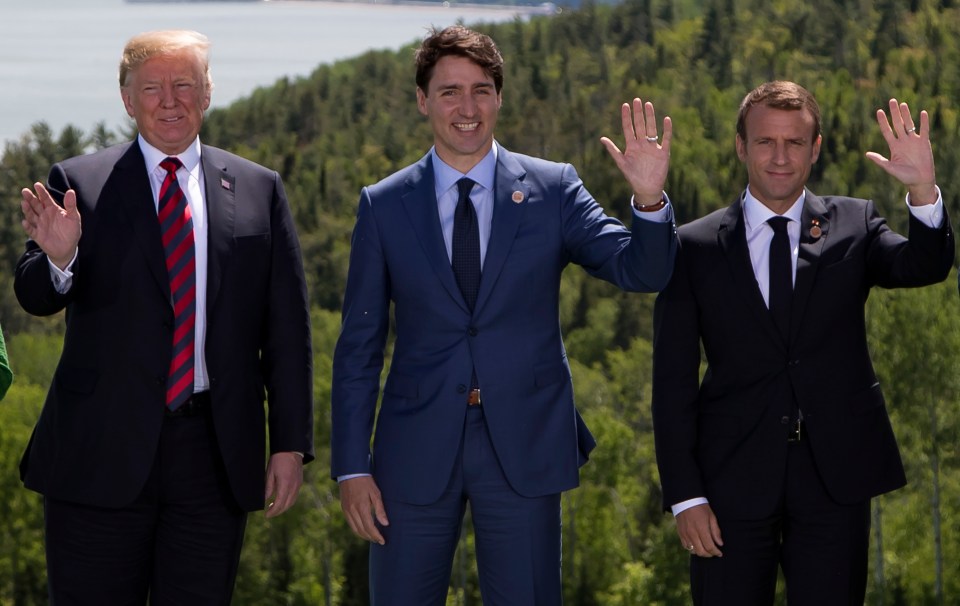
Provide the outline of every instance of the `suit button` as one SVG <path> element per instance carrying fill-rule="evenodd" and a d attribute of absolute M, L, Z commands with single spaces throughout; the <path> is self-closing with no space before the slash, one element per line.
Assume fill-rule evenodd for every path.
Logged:
<path fill-rule="evenodd" d="M 462 394 L 466 393 L 467 389 L 466 385 L 461 384 L 457 386 L 457 392 L 458 394 Z"/>
<path fill-rule="evenodd" d="M 474 327 L 470 327 L 468 331 L 469 336 L 473 337 L 477 335 L 478 334 L 478 330 Z"/>
<path fill-rule="evenodd" d="M 789 366 L 794 367 L 799 365 L 800 364 L 800 360 L 796 359 L 795 360 L 791 360 L 789 363 Z"/>
<path fill-rule="evenodd" d="M 781 423 L 785 425 L 789 424 L 790 422 L 790 418 L 787 416 L 783 416 L 781 419 Z"/>

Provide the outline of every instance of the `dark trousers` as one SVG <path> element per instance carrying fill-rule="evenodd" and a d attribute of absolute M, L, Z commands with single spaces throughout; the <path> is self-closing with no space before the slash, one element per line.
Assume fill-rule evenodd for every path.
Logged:
<path fill-rule="evenodd" d="M 446 491 L 438 502 L 424 507 L 386 499 L 384 505 L 391 525 L 381 528 L 386 545 L 372 544 L 370 554 L 370 585 L 372 606 L 443 606 L 446 602 L 453 559 L 467 502 L 471 507 L 481 594 L 484 606 L 559 606 L 562 602 L 560 565 L 561 549 L 560 494 L 530 499 L 520 496 L 509 485 L 503 474 L 489 438 L 481 407 L 470 407 L 467 412 L 460 455 Z"/>
<path fill-rule="evenodd" d="M 234 502 L 215 443 L 212 425 L 206 414 L 165 418 L 154 466 L 141 494 L 128 507 L 109 509 L 76 504 L 49 498 L 44 500 L 47 562 L 50 599 L 52 606 L 94 605 L 143 606 L 148 600 L 154 606 L 223 605 L 230 603 L 247 516 Z"/>
<path fill-rule="evenodd" d="M 782 567 L 786 583 L 787 601 L 790 606 L 863 606 L 866 584 L 870 521 L 869 501 L 850 505 L 837 504 L 829 496 L 817 472 L 808 441 L 789 444 L 786 476 L 780 509 L 768 518 L 755 520 L 718 520 L 723 541 L 722 558 L 705 558 L 691 556 L 691 585 L 695 604 L 699 606 L 770 606 L 774 603 L 778 566 Z"/>

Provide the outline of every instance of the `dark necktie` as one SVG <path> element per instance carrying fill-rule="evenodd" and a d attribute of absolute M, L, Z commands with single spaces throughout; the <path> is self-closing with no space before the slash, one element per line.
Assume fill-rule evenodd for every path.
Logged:
<path fill-rule="evenodd" d="M 789 237 L 787 231 L 787 225 L 790 220 L 781 216 L 771 217 L 767 222 L 775 232 L 769 247 L 769 309 L 778 328 L 784 339 L 789 339 L 789 334 L 792 293 L 792 263 Z"/>
<path fill-rule="evenodd" d="M 481 274 L 479 228 L 475 209 L 469 195 L 475 182 L 468 178 L 462 178 L 457 183 L 459 194 L 458 202 L 455 210 L 452 243 L 452 266 L 455 277 L 462 294 L 472 312 L 474 307 L 479 289 Z"/>
<path fill-rule="evenodd" d="M 167 173 L 160 188 L 158 213 L 175 318 L 173 332 L 173 351 L 166 384 L 166 404 L 172 410 L 180 406 L 193 394 L 194 380 L 194 346 L 196 290 L 194 233 L 191 214 L 183 191 L 176 177 L 176 171 L 184 165 L 177 158 L 168 157 L 159 164 Z"/>

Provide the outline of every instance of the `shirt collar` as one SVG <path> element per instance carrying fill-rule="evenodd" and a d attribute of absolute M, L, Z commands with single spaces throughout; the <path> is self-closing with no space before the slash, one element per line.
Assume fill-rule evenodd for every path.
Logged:
<path fill-rule="evenodd" d="M 438 156 L 434 146 L 430 152 L 434 170 L 435 185 L 437 192 L 445 192 L 454 187 L 458 180 L 466 176 L 476 183 L 492 192 L 494 187 L 496 164 L 498 153 L 498 147 L 495 140 L 489 151 L 468 173 L 464 174 L 448 165 Z"/>
<path fill-rule="evenodd" d="M 156 171 L 160 163 L 169 156 L 147 142 L 142 135 L 138 135 L 138 143 L 145 160 L 145 164 L 149 173 Z M 198 165 L 200 160 L 200 146 L 199 137 L 196 137 L 191 145 L 188 146 L 186 150 L 173 156 L 178 158 L 189 172 L 193 173 Z"/>
<path fill-rule="evenodd" d="M 751 194 L 749 185 L 742 196 L 742 206 L 746 232 L 749 234 L 763 226 L 768 219 L 778 215 L 771 210 Z M 802 220 L 803 203 L 805 198 L 806 191 L 805 188 L 796 201 L 786 212 L 780 215 L 798 223 Z"/>

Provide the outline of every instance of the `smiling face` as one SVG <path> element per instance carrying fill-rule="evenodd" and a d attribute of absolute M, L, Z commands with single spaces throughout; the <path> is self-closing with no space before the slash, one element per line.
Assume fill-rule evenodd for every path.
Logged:
<path fill-rule="evenodd" d="M 425 90 L 417 88 L 418 110 L 429 119 L 434 135 L 434 143 L 437 154 L 444 162 L 463 173 L 467 172 L 481 160 L 491 148 L 494 129 L 501 104 L 501 95 L 497 92 L 493 78 L 474 62 L 464 56 L 448 55 L 438 60 Z"/>
<path fill-rule="evenodd" d="M 205 77 L 205 69 L 197 53 L 186 48 L 172 53 L 158 55 L 148 59 L 129 74 L 121 92 L 126 111 L 136 122 L 138 130 L 147 142 L 168 155 L 175 155 L 184 151 L 198 135 L 203 119 L 204 112 L 210 105 L 211 92 Z"/>
<path fill-rule="evenodd" d="M 819 156 L 821 136 L 814 136 L 815 124 L 813 116 L 806 110 L 785 110 L 759 105 L 750 109 L 745 119 L 746 141 L 737 134 L 736 145 L 738 156 L 747 168 L 750 191 L 759 201 L 776 213 L 782 214 L 799 198 L 809 177 L 812 166 Z"/>

